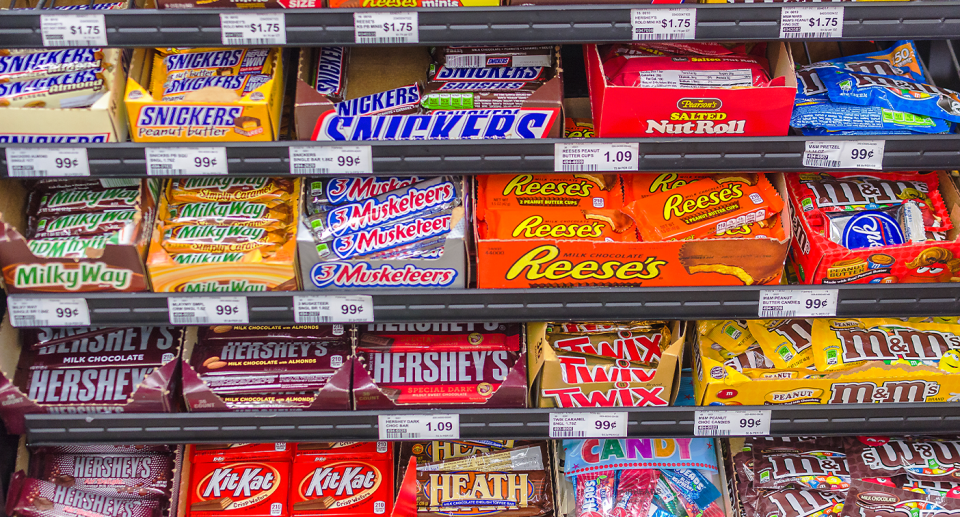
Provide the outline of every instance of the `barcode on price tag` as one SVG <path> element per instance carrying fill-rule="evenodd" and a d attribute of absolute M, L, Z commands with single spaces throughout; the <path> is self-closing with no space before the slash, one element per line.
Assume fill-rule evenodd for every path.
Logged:
<path fill-rule="evenodd" d="M 104 47 L 108 45 L 105 23 L 105 18 L 103 14 L 84 14 L 80 15 L 70 14 L 42 14 L 41 19 L 41 34 L 44 47 Z"/>
<path fill-rule="evenodd" d="M 284 12 L 262 13 L 220 13 L 221 38 L 223 45 L 283 45 L 287 44 Z"/>
<path fill-rule="evenodd" d="M 741 436 L 770 435 L 771 410 L 741 411 L 710 411 L 702 410 L 696 412 L 694 436 Z"/>
<path fill-rule="evenodd" d="M 418 12 L 354 12 L 355 42 L 361 44 L 382 44 L 419 43 Z"/>
<path fill-rule="evenodd" d="M 372 155 L 370 146 L 289 146 L 290 173 L 297 175 L 319 175 L 334 174 L 339 175 L 362 174 L 372 174 Z"/>
<path fill-rule="evenodd" d="M 202 325 L 225 324 L 249 324 L 249 318 L 247 300 L 245 296 L 230 296 L 228 297 L 172 297 L 168 298 L 169 321 L 175 325 Z"/>
<path fill-rule="evenodd" d="M 179 147 L 177 148 L 145 148 L 147 167 L 147 174 L 152 176 L 228 175 L 228 164 L 225 147 L 201 147 L 193 148 Z"/>
<path fill-rule="evenodd" d="M 673 8 L 669 9 L 647 8 L 631 9 L 632 40 L 690 40 L 695 39 L 696 27 L 696 8 Z"/>
<path fill-rule="evenodd" d="M 86 148 L 7 148 L 5 151 L 8 176 L 12 178 L 24 178 L 70 176 L 89 176 L 90 172 Z"/>
<path fill-rule="evenodd" d="M 781 7 L 780 34 L 779 39 L 831 38 L 841 38 L 843 32 L 844 6 L 805 6 L 803 7 Z"/>
<path fill-rule="evenodd" d="M 556 143 L 555 148 L 555 172 L 602 172 L 637 171 L 639 160 L 638 154 L 639 143 Z"/>
<path fill-rule="evenodd" d="M 294 318 L 296 323 L 328 323 L 333 322 L 348 323 L 374 322 L 374 308 L 371 296 L 363 295 L 316 295 L 312 296 L 306 295 L 294 296 Z"/>
<path fill-rule="evenodd" d="M 827 168 L 846 168 L 882 170 L 882 164 L 885 146 L 885 140 L 835 140 L 831 141 L 806 141 L 802 164 L 806 167 Z"/>
<path fill-rule="evenodd" d="M 628 416 L 626 412 L 573 412 L 569 413 L 550 413 L 550 421 L 549 436 L 554 439 L 573 438 L 626 438 L 627 432 Z"/>
<path fill-rule="evenodd" d="M 766 289 L 760 291 L 758 316 L 765 319 L 772 318 L 799 318 L 822 317 L 834 317 L 837 313 L 838 290 L 834 289 L 802 290 L 776 290 Z"/>
<path fill-rule="evenodd" d="M 12 326 L 17 327 L 84 326 L 91 325 L 88 306 L 86 300 L 82 298 L 35 298 L 13 295 L 8 298 Z"/>
<path fill-rule="evenodd" d="M 422 414 L 386 415 L 380 414 L 378 418 L 378 434 L 380 440 L 456 440 L 460 438 L 460 427 L 459 414 Z"/>

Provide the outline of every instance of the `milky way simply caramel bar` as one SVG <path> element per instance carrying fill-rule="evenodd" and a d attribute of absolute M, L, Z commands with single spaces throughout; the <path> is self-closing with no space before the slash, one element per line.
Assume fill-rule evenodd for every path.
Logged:
<path fill-rule="evenodd" d="M 114 497 L 85 491 L 64 484 L 26 477 L 22 470 L 13 475 L 7 499 L 6 514 L 11 517 L 72 517 L 80 515 L 87 517 L 155 517 L 160 514 L 158 501 Z"/>
<path fill-rule="evenodd" d="M 34 455 L 31 460 L 30 469 L 31 477 L 49 481 L 57 485 L 74 488 L 92 493 L 124 498 L 154 498 L 169 497 L 172 485 L 173 465 L 171 457 L 165 454 L 104 454 L 100 455 L 84 454 L 52 454 Z"/>

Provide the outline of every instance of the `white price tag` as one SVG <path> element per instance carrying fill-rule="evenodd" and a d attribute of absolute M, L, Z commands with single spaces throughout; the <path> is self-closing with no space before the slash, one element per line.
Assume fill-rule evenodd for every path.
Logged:
<path fill-rule="evenodd" d="M 82 326 L 91 325 L 87 301 L 82 298 L 33 298 L 14 295 L 9 297 L 9 309 L 11 317 L 11 322 L 14 327 Z"/>
<path fill-rule="evenodd" d="M 287 44 L 284 12 L 247 12 L 245 13 L 220 13 L 221 38 L 223 45 L 283 45 Z"/>
<path fill-rule="evenodd" d="M 431 414 L 403 415 L 378 415 L 379 440 L 456 440 L 460 438 L 460 423 L 459 414 Z"/>
<path fill-rule="evenodd" d="M 805 6 L 803 7 L 781 7 L 780 33 L 779 39 L 830 38 L 841 38 L 843 33 L 844 6 Z"/>
<path fill-rule="evenodd" d="M 885 140 L 836 140 L 832 141 L 806 141 L 803 157 L 803 166 L 807 167 L 828 168 L 845 168 L 881 170 L 885 145 Z"/>
<path fill-rule="evenodd" d="M 146 148 L 147 175 L 152 176 L 175 176 L 224 175 L 228 174 L 228 164 L 225 147 L 199 147 L 195 148 L 177 147 L 175 148 Z"/>
<path fill-rule="evenodd" d="M 575 438 L 627 438 L 628 416 L 626 412 L 573 412 L 571 413 L 550 413 L 550 422 L 549 435 L 552 439 Z"/>
<path fill-rule="evenodd" d="M 758 317 L 766 319 L 787 318 L 834 317 L 837 313 L 838 290 L 834 289 L 808 290 L 775 290 L 765 289 L 760 291 L 760 296 L 758 312 Z"/>
<path fill-rule="evenodd" d="M 241 324 L 249 324 L 249 317 L 247 299 L 243 296 L 226 296 L 222 297 L 172 297 L 168 298 L 169 321 L 175 325 Z"/>
<path fill-rule="evenodd" d="M 362 44 L 386 44 L 409 43 L 419 43 L 418 12 L 355 12 L 354 16 L 355 42 Z"/>
<path fill-rule="evenodd" d="M 105 23 L 105 18 L 103 14 L 87 14 L 77 15 L 55 14 L 42 14 L 41 19 L 41 33 L 43 45 L 47 47 L 104 47 L 108 45 Z"/>
<path fill-rule="evenodd" d="M 290 173 L 297 175 L 318 175 L 335 174 L 339 175 L 362 174 L 373 174 L 371 146 L 289 146 Z"/>
<path fill-rule="evenodd" d="M 345 323 L 358 323 L 374 321 L 374 308 L 371 296 L 365 295 L 299 295 L 294 297 L 294 318 L 296 323 L 328 323 L 332 322 Z"/>
<path fill-rule="evenodd" d="M 639 161 L 638 152 L 639 148 L 638 143 L 556 143 L 555 148 L 555 171 L 562 172 L 601 171 L 605 172 L 626 171 L 637 171 Z"/>
<path fill-rule="evenodd" d="M 63 176 L 90 176 L 87 149 L 81 148 L 6 148 L 7 174 L 12 178 L 50 177 Z"/>
<path fill-rule="evenodd" d="M 672 8 L 668 9 L 640 8 L 642 9 L 631 9 L 632 40 L 695 40 L 696 28 L 696 8 Z"/>
<path fill-rule="evenodd" d="M 739 411 L 715 411 L 701 410 L 696 412 L 694 436 L 739 436 L 770 435 L 771 410 Z"/>

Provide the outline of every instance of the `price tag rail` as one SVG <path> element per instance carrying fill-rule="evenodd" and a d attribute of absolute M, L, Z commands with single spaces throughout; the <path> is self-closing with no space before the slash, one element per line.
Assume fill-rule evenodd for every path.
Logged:
<path fill-rule="evenodd" d="M 301 298 L 300 319 L 330 316 L 328 323 L 374 322 L 437 322 L 493 321 L 518 322 L 563 320 L 718 319 L 757 319 L 762 291 L 790 292 L 812 290 L 838 295 L 835 304 L 830 297 L 803 298 L 800 303 L 810 300 L 810 311 L 828 310 L 841 317 L 879 317 L 948 316 L 960 313 L 960 284 L 942 283 L 938 284 L 867 284 L 836 286 L 790 286 L 710 287 L 618 288 L 397 290 L 346 292 L 302 291 L 298 292 L 220 293 L 216 295 L 246 297 L 250 324 L 298 324 L 294 298 Z M 105 293 L 41 294 L 14 294 L 8 298 L 86 299 L 91 326 L 170 325 L 168 298 L 209 297 L 211 293 Z M 317 305 L 315 297 L 327 297 L 336 301 L 328 307 Z M 362 304 L 351 298 L 366 296 L 371 300 Z M 831 300 L 825 307 L 822 300 Z"/>
<path fill-rule="evenodd" d="M 459 419 L 459 435 L 462 440 L 491 439 L 548 439 L 550 430 L 550 413 L 555 412 L 604 412 L 625 413 L 628 426 L 626 436 L 630 438 L 693 437 L 698 412 L 707 411 L 712 413 L 770 411 L 770 436 L 822 435 L 868 435 L 939 434 L 954 432 L 960 422 L 960 403 L 916 403 L 912 404 L 841 404 L 835 405 L 670 407 L 548 409 L 476 409 L 436 410 L 437 414 L 457 415 Z M 200 443 L 300 441 L 366 441 L 379 439 L 378 419 L 384 415 L 422 415 L 426 410 L 398 411 L 282 412 L 185 413 L 45 415 L 26 415 L 27 441 L 29 445 L 50 445 L 80 443 L 128 443 L 131 436 L 136 436 L 139 443 Z"/>
<path fill-rule="evenodd" d="M 802 165 L 809 136 L 765 137 L 677 138 L 639 138 L 590 139 L 589 143 L 571 139 L 491 140 L 321 142 L 295 141 L 253 143 L 241 142 L 225 142 L 210 146 L 183 144 L 106 143 L 77 145 L 65 144 L 35 145 L 0 143 L 0 177 L 10 177 L 5 149 L 54 148 L 86 148 L 91 177 L 147 177 L 146 148 L 188 148 L 225 147 L 228 173 L 235 176 L 293 176 L 290 158 L 290 149 L 318 147 L 333 148 L 344 146 L 360 147 L 370 151 L 370 162 L 350 170 L 350 174 L 403 175 L 448 174 L 453 168 L 461 174 L 535 173 L 551 174 L 556 170 L 555 158 L 558 145 L 581 143 L 595 144 L 629 144 L 637 146 L 635 169 L 642 172 L 761 171 L 791 172 L 824 170 Z M 894 135 L 883 138 L 869 137 L 884 142 L 882 166 L 885 171 L 914 170 L 960 170 L 960 134 L 942 135 Z M 828 140 L 856 141 L 864 137 L 836 137 Z"/>

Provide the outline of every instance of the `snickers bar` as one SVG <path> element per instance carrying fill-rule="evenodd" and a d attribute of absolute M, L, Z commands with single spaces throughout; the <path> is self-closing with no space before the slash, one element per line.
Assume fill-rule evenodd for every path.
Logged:
<path fill-rule="evenodd" d="M 436 47 L 433 52 L 434 59 L 441 65 L 450 68 L 520 67 L 550 67 L 553 63 L 554 46 L 484 46 L 480 47 L 464 46 Z"/>
<path fill-rule="evenodd" d="M 397 115 L 418 113 L 420 100 L 420 85 L 415 83 L 410 85 L 340 102 L 334 105 L 338 116 Z"/>
<path fill-rule="evenodd" d="M 73 48 L 28 54 L 0 56 L 0 83 L 39 79 L 61 74 L 72 73 L 101 68 L 103 55 L 99 49 L 81 48 Z"/>

